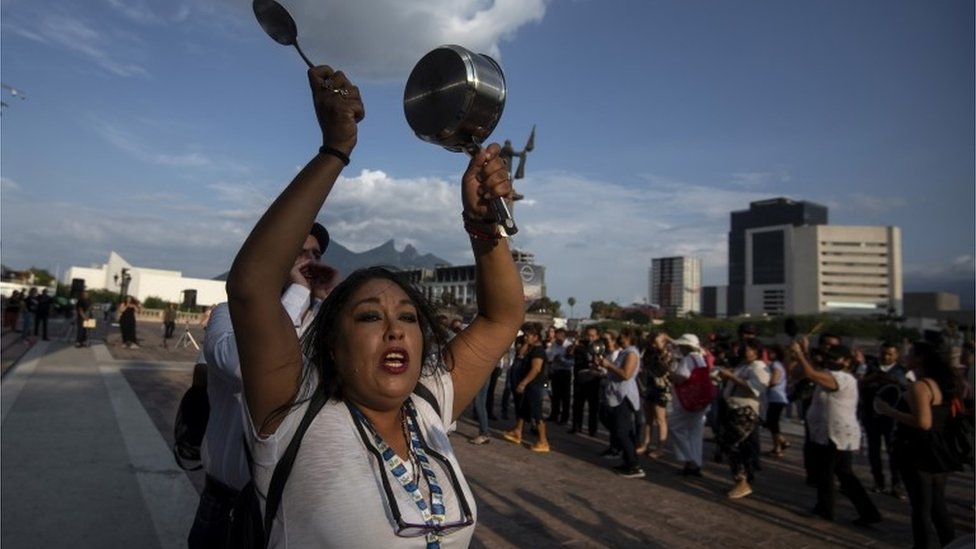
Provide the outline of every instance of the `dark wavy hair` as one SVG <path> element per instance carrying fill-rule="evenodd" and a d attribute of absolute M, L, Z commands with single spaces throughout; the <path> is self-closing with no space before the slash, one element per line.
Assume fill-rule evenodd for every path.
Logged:
<path fill-rule="evenodd" d="M 926 341 L 916 341 L 912 347 L 912 357 L 918 359 L 921 363 L 921 374 L 918 378 L 928 377 L 934 380 L 943 393 L 943 402 L 947 402 L 962 395 L 963 387 L 959 374 L 952 367 L 949 355 L 949 350 L 943 346 Z"/>
<path fill-rule="evenodd" d="M 337 285 L 323 302 L 313 322 L 300 341 L 300 348 L 305 361 L 295 397 L 292 402 L 276 410 L 269 416 L 269 420 L 282 414 L 310 399 L 313 391 L 324 391 L 328 399 L 343 399 L 342 384 L 333 352 L 337 342 L 345 335 L 341 333 L 341 314 L 355 292 L 366 283 L 373 280 L 387 280 L 393 282 L 404 291 L 417 310 L 418 321 L 423 339 L 422 366 L 421 376 L 449 370 L 443 355 L 446 350 L 449 337 L 443 326 L 436 321 L 436 311 L 421 291 L 404 274 L 387 267 L 375 266 L 356 270 Z M 319 377 L 318 384 L 315 388 L 308 387 L 307 381 L 312 368 L 316 369 Z"/>

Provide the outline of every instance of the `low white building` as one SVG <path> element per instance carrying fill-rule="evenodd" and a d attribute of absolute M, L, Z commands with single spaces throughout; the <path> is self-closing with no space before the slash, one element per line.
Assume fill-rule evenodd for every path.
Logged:
<path fill-rule="evenodd" d="M 83 280 L 86 288 L 115 291 L 121 291 L 125 276 L 130 277 L 128 284 L 128 294 L 141 301 L 149 297 L 156 297 L 168 302 L 184 303 L 184 291 L 196 291 L 196 305 L 211 305 L 226 301 L 225 281 L 219 280 L 184 277 L 180 271 L 146 268 L 133 266 L 112 250 L 107 263 L 90 267 L 71 267 L 65 272 L 61 282 L 70 286 L 75 279 Z"/>

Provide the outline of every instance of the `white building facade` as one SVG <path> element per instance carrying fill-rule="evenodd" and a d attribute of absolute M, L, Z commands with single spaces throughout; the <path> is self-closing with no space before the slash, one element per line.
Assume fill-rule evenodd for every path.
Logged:
<path fill-rule="evenodd" d="M 124 276 L 130 276 L 127 293 L 142 302 L 148 297 L 157 297 L 168 302 L 183 303 L 186 290 L 196 291 L 196 305 L 211 305 L 226 301 L 225 281 L 184 277 L 180 271 L 176 271 L 146 268 L 133 266 L 113 250 L 110 255 L 107 263 L 91 267 L 71 267 L 65 272 L 61 282 L 70 286 L 75 278 L 83 280 L 87 289 L 121 291 Z"/>
<path fill-rule="evenodd" d="M 462 306 L 469 306 L 477 303 L 476 288 L 476 265 L 440 266 L 433 269 L 415 269 L 409 271 L 411 280 L 417 284 L 427 299 L 436 304 L 449 301 Z M 526 303 L 546 297 L 545 274 L 545 267 L 535 263 L 534 254 L 514 248 L 512 255 L 523 284 L 523 292 Z M 444 299 L 449 294 L 449 299 Z"/>
<path fill-rule="evenodd" d="M 649 289 L 650 303 L 661 308 L 667 317 L 686 316 L 690 314 L 697 314 L 701 312 L 701 260 L 697 258 L 684 256 L 676 257 L 653 258 L 649 276 Z"/>
<path fill-rule="evenodd" d="M 899 227 L 812 225 L 802 226 L 782 225 L 747 230 L 745 241 L 745 312 L 754 315 L 814 314 L 829 313 L 864 315 L 879 314 L 901 315 L 903 308 L 901 236 Z"/>

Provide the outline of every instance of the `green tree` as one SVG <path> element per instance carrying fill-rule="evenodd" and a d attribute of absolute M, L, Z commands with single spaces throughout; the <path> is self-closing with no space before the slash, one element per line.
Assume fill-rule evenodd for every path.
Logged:
<path fill-rule="evenodd" d="M 570 308 L 570 318 L 572 318 L 574 313 L 573 310 L 575 305 L 577 301 L 576 298 L 571 296 L 567 300 L 567 302 Z"/>
<path fill-rule="evenodd" d="M 148 296 L 143 303 L 143 307 L 147 309 L 165 309 L 168 304 L 169 303 L 157 296 Z"/>
<path fill-rule="evenodd" d="M 560 304 L 558 301 L 554 301 L 547 297 L 543 297 L 531 303 L 529 310 L 529 312 L 547 314 L 553 316 L 559 316 L 560 310 Z"/>
<path fill-rule="evenodd" d="M 29 270 L 34 276 L 34 284 L 37 286 L 42 286 L 46 287 L 51 285 L 51 283 L 55 278 L 50 272 L 45 269 L 40 269 L 32 266 Z"/>
<path fill-rule="evenodd" d="M 617 318 L 619 312 L 621 308 L 616 302 L 607 303 L 602 301 L 591 302 L 591 319 L 606 319 Z"/>

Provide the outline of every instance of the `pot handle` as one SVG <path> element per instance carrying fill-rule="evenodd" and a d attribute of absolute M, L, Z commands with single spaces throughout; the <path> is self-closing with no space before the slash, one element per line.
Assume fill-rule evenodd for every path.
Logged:
<path fill-rule="evenodd" d="M 504 198 L 500 197 L 496 197 L 490 201 L 489 205 L 495 218 L 496 222 L 501 228 L 503 236 L 509 237 L 514 235 L 518 232 L 518 228 L 515 223 L 508 208 Z"/>
<path fill-rule="evenodd" d="M 496 224 L 500 226 L 503 237 L 509 237 L 517 234 L 518 228 L 503 197 L 496 197 L 489 202 L 489 207 L 495 219 Z M 473 158 L 477 153 L 479 148 L 476 144 L 465 148 L 465 152 Z"/>

